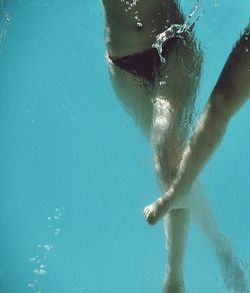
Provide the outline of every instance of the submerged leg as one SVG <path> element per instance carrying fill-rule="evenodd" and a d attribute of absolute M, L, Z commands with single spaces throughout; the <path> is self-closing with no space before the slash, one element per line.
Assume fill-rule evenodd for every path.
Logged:
<path fill-rule="evenodd" d="M 154 224 L 172 208 L 175 208 L 176 204 L 180 204 L 183 199 L 202 169 L 208 161 L 220 143 L 223 137 L 227 127 L 232 117 L 243 105 L 249 99 L 250 93 L 250 85 L 249 81 L 250 73 L 249 69 L 250 65 L 250 56 L 249 52 L 250 44 L 250 24 L 245 31 L 231 53 L 211 94 L 210 98 L 203 114 L 191 138 L 184 151 L 177 175 L 170 188 L 163 196 L 150 205 L 145 208 L 145 215 L 146 219 L 150 224 Z"/>
<path fill-rule="evenodd" d="M 176 209 L 169 212 L 164 219 L 164 226 L 166 238 L 167 257 L 166 272 L 163 293 L 185 293 L 185 285 L 183 271 L 183 267 L 185 255 L 185 249 L 187 241 L 189 222 L 190 222 L 189 209 Z M 177 171 L 179 158 L 182 150 L 175 144 L 176 140 L 172 140 L 169 132 L 167 138 L 172 142 L 172 147 L 170 144 L 160 143 L 156 148 L 156 161 L 155 165 L 160 185 L 162 190 L 166 190 L 168 185 L 173 179 Z M 171 116 L 169 112 L 165 114 Z M 168 144 L 169 148 L 164 147 Z M 164 108 L 166 105 L 162 104 Z"/>
<path fill-rule="evenodd" d="M 152 138 L 152 142 L 155 152 L 155 169 L 163 192 L 165 192 L 175 178 L 181 158 L 184 146 L 188 132 L 192 124 L 192 120 L 194 112 L 195 93 L 199 81 L 201 58 L 200 52 L 196 52 L 196 47 L 192 39 L 188 39 L 183 43 L 178 43 L 169 53 L 166 64 L 162 66 L 161 71 L 156 80 L 157 87 L 153 104 Z M 177 209 L 169 212 L 164 221 L 168 256 L 167 261 L 167 267 L 163 292 L 166 293 L 185 293 L 185 286 L 183 272 L 183 267 L 185 255 L 185 249 L 187 241 L 189 222 L 189 209 Z"/>
<path fill-rule="evenodd" d="M 213 250 L 218 262 L 222 275 L 225 284 L 228 289 L 234 292 L 248 292 L 248 287 L 246 278 L 245 273 L 242 267 L 238 258 L 236 257 L 229 239 L 222 234 L 214 218 L 213 213 L 205 195 L 205 193 L 200 183 L 196 182 L 193 187 L 191 191 L 192 195 L 192 203 L 190 207 L 190 213 L 192 218 L 201 231 L 207 239 L 210 245 Z"/>
<path fill-rule="evenodd" d="M 189 223 L 189 210 L 174 210 L 169 213 L 165 220 L 165 232 L 167 241 L 166 241 L 168 253 L 168 262 L 163 293 L 181 293 L 185 292 L 184 282 L 183 275 L 183 266 L 185 250 L 187 239 Z"/>
<path fill-rule="evenodd" d="M 229 239 L 222 234 L 214 218 L 213 213 L 202 188 L 203 187 L 197 182 L 191 190 L 190 198 L 192 199 L 192 203 L 189 209 L 181 209 L 171 210 L 164 219 L 165 232 L 168 255 L 167 269 L 166 274 L 164 288 L 164 293 L 180 293 L 185 292 L 183 273 L 183 266 L 190 219 L 192 219 L 206 238 L 210 245 L 218 262 L 219 267 L 226 287 L 233 292 L 238 293 L 243 293 L 248 292 L 249 289 L 245 272 L 241 265 L 240 261 L 235 254 Z"/>

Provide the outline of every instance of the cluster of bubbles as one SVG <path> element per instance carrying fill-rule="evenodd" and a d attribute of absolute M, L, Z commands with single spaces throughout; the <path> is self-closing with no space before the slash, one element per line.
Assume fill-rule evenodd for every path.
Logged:
<path fill-rule="evenodd" d="M 53 232 L 55 236 L 58 236 L 61 230 L 58 226 L 57 223 L 61 218 L 63 215 L 63 213 L 64 207 L 60 208 L 62 209 L 58 208 L 57 208 L 54 210 L 56 214 L 53 216 L 48 216 L 48 218 L 47 218 L 49 222 L 48 227 L 49 228 L 51 229 L 54 228 Z"/>
<path fill-rule="evenodd" d="M 36 293 L 42 293 L 42 291 L 37 289 L 39 285 L 38 278 L 47 274 L 47 265 L 46 263 L 49 256 L 53 250 L 54 246 L 54 245 L 50 243 L 47 243 L 43 244 L 38 244 L 37 246 L 38 252 L 35 256 L 31 256 L 28 261 L 33 265 L 33 273 L 35 277 L 33 281 L 28 283 L 27 287 L 31 289 Z M 59 228 L 60 219 L 62 218 L 64 210 L 64 206 L 60 208 L 55 208 L 54 211 L 53 215 L 47 217 L 48 224 L 48 228 L 50 229 L 53 234 L 53 237 L 57 237 L 60 233 L 61 232 L 61 228 Z"/>
<path fill-rule="evenodd" d="M 137 5 L 137 3 L 140 1 L 138 0 L 134 0 L 130 1 L 126 0 L 125 2 L 125 0 L 121 0 L 122 3 L 125 3 L 126 6 L 125 11 L 127 12 Z"/>
<path fill-rule="evenodd" d="M 143 26 L 142 22 L 139 16 L 138 11 L 135 11 L 135 17 L 134 17 L 136 21 L 136 24 L 138 28 L 142 28 Z"/>
<path fill-rule="evenodd" d="M 136 6 L 139 1 L 140 0 L 134 0 L 130 1 L 126 0 L 122 0 L 120 1 L 126 5 L 125 12 L 128 12 L 132 9 L 136 7 Z M 142 22 L 139 16 L 139 13 L 136 9 L 134 19 L 135 19 L 137 27 L 140 28 L 144 27 L 143 26 Z"/>

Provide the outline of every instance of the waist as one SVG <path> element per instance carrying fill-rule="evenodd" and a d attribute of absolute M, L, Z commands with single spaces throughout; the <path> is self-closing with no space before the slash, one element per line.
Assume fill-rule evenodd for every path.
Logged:
<path fill-rule="evenodd" d="M 134 54 L 123 56 L 113 56 L 108 52 L 108 57 L 110 62 L 121 69 L 126 71 L 139 77 L 141 77 L 149 81 L 153 81 L 155 76 L 161 65 L 161 61 L 160 57 L 156 48 L 152 48 Z M 177 43 L 177 38 L 173 38 L 168 40 L 163 44 L 162 49 L 162 56 L 167 59 L 168 55 L 171 53 L 173 46 Z"/>

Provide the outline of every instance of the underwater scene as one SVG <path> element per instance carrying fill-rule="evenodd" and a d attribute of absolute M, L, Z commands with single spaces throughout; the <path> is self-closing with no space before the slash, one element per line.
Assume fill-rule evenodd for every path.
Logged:
<path fill-rule="evenodd" d="M 201 0 L 158 0 L 98 0 L 0 0 L 0 176 L 1 180 L 0 215 L 1 238 L 0 251 L 0 293 L 209 293 L 250 292 L 250 140 L 249 67 L 248 45 L 250 6 L 249 0 Z M 211 126 L 206 137 L 213 139 L 204 142 L 195 154 L 194 148 L 198 148 L 199 134 L 205 128 L 210 109 L 207 102 L 217 98 L 216 89 L 222 95 L 232 97 L 228 80 L 235 84 L 233 95 L 240 100 L 237 105 L 228 98 L 225 102 L 229 110 L 212 112 Z M 168 201 L 168 197 L 183 177 L 183 190 Z M 152 25 L 156 31 L 151 31 L 151 15 L 157 16 Z M 248 74 L 239 70 L 248 67 Z M 162 195 L 163 200 L 154 201 Z"/>

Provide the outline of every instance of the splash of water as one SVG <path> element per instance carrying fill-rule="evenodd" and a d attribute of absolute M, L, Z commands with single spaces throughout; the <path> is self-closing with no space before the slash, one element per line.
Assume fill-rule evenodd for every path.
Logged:
<path fill-rule="evenodd" d="M 196 2 L 192 10 L 187 17 L 184 23 L 182 24 L 173 24 L 163 32 L 159 34 L 156 36 L 156 40 L 152 47 L 157 49 L 161 62 L 165 62 L 165 58 L 162 55 L 162 47 L 165 42 L 170 39 L 175 37 L 182 38 L 183 34 L 187 32 L 188 33 L 199 18 L 201 14 L 201 8 L 202 8 L 201 4 L 201 0 L 196 0 Z"/>

